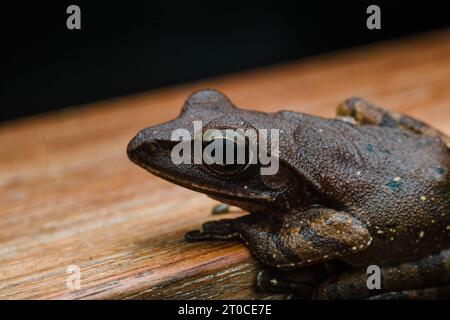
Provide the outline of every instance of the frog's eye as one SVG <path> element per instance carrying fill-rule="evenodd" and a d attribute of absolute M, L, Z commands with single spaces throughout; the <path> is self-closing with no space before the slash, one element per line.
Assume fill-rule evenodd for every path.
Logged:
<path fill-rule="evenodd" d="M 232 175 L 240 173 L 247 169 L 250 163 L 251 157 L 251 149 L 249 145 L 249 139 L 240 133 L 230 129 L 222 129 L 220 130 L 210 130 L 206 131 L 203 137 L 203 161 L 208 169 L 220 174 Z"/>

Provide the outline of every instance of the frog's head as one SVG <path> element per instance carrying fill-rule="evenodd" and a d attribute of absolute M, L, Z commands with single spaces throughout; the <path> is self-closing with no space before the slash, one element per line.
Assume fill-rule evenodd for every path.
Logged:
<path fill-rule="evenodd" d="M 305 191 L 305 186 L 283 156 L 282 151 L 289 148 L 283 145 L 283 138 L 279 139 L 279 153 L 275 154 L 274 142 L 275 134 L 271 135 L 271 129 L 285 129 L 287 125 L 273 114 L 244 110 L 235 107 L 226 96 L 216 90 L 201 90 L 190 96 L 184 104 L 181 114 L 173 121 L 143 129 L 129 143 L 127 152 L 131 161 L 161 178 L 190 189 L 201 192 L 217 200 L 251 211 L 264 211 L 270 208 L 287 209 L 294 204 L 299 194 Z M 226 156 L 230 150 L 234 150 L 234 157 L 230 164 L 219 164 L 212 159 L 206 160 L 204 151 L 213 144 L 221 148 Z M 271 160 L 262 164 L 257 150 L 264 150 Z M 263 147 L 259 136 L 262 132 L 257 129 L 267 129 L 267 142 Z M 262 174 L 262 167 L 273 169 L 271 174 Z M 238 150 L 242 151 L 245 156 L 238 161 Z M 178 139 L 181 135 L 185 135 L 182 145 Z M 229 132 L 233 132 L 234 136 L 230 139 Z M 174 153 L 177 157 L 174 162 Z M 254 143 L 258 144 L 256 149 Z"/>

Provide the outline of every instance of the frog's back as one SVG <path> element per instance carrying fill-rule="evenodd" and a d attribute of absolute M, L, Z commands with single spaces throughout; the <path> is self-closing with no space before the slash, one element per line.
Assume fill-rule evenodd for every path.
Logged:
<path fill-rule="evenodd" d="M 380 263 L 398 260 L 406 261 L 429 254 L 440 248 L 450 247 L 450 151 L 440 137 L 429 137 L 398 128 L 389 128 L 369 125 L 357 126 L 338 120 L 320 120 L 310 119 L 311 123 L 298 127 L 295 139 L 300 146 L 298 164 L 302 170 L 306 170 L 329 200 L 338 208 L 349 211 L 368 225 L 374 242 L 365 254 Z"/>

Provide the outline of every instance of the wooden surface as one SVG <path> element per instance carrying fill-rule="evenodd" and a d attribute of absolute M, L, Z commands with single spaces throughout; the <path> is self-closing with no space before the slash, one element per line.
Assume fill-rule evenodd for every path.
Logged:
<path fill-rule="evenodd" d="M 150 175 L 130 162 L 126 156 L 126 143 L 141 128 L 175 118 L 184 100 L 193 90 L 208 87 L 216 88 L 227 94 L 238 106 L 267 111 L 284 108 L 333 118 L 336 105 L 347 97 L 358 95 L 376 103 L 417 117 L 450 134 L 450 30 L 434 33 L 306 59 L 290 63 L 103 102 L 38 117 L 1 124 L 0 130 L 0 298 L 60 298 L 64 299 L 137 298 L 278 298 L 254 290 L 254 278 L 257 267 L 247 248 L 236 242 L 185 243 L 183 234 L 211 218 L 209 209 L 216 203 L 203 195 L 176 186 Z M 81 270 L 81 288 L 69 290 L 66 286 L 68 265 L 78 265 Z"/>

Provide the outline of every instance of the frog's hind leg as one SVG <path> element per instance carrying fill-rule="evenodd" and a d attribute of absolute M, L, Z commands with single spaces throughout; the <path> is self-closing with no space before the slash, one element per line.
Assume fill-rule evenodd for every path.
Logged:
<path fill-rule="evenodd" d="M 446 135 L 423 122 L 412 117 L 378 107 L 358 97 L 354 97 L 346 100 L 337 107 L 337 117 L 349 117 L 354 119 L 358 123 L 362 125 L 366 124 L 387 127 L 398 127 L 412 131 L 421 134 L 429 136 L 437 136 L 443 139 L 446 144 L 450 147 L 450 139 Z"/>
<path fill-rule="evenodd" d="M 411 297 L 420 297 L 420 299 L 432 298 L 436 297 L 443 298 L 443 295 L 450 292 L 447 287 L 450 286 L 450 249 L 446 249 L 437 254 L 426 257 L 418 261 L 405 263 L 391 266 L 380 267 L 381 275 L 380 289 L 369 289 L 367 282 L 370 275 L 366 273 L 366 269 L 356 270 L 342 273 L 338 278 L 322 283 L 316 290 L 313 297 L 317 299 L 367 299 L 372 297 L 379 299 L 393 299 Z M 450 298 L 448 294 L 445 298 Z"/>
<path fill-rule="evenodd" d="M 450 285 L 445 287 L 438 287 L 422 289 L 407 290 L 396 292 L 391 292 L 370 297 L 369 300 L 431 300 L 446 299 L 450 299 Z"/>
<path fill-rule="evenodd" d="M 296 278 L 295 279 L 283 277 L 279 272 L 273 272 L 266 270 L 260 270 L 257 276 L 256 283 L 259 290 L 264 292 L 268 291 L 284 293 L 289 294 L 290 298 L 294 297 L 296 299 L 309 299 L 314 289 L 316 274 L 306 271 L 305 274 L 300 277 L 300 279 Z"/>
<path fill-rule="evenodd" d="M 285 214 L 253 213 L 233 220 L 234 227 L 241 238 L 251 250 L 253 254 L 268 266 L 281 270 L 291 270 L 308 265 L 320 263 L 357 252 L 363 250 L 369 246 L 372 239 L 368 230 L 362 222 L 347 213 L 317 206 L 301 212 Z"/>

